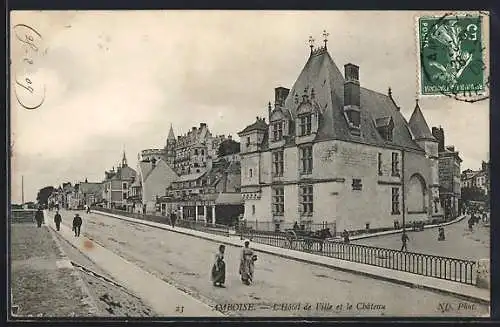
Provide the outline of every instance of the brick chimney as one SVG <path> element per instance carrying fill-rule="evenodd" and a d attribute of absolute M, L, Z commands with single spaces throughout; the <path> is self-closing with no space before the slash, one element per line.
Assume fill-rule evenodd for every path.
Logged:
<path fill-rule="evenodd" d="M 444 151 L 445 147 L 445 142 L 444 131 L 442 127 L 432 127 L 432 135 L 435 137 L 438 142 L 438 152 L 440 152 Z"/>
<path fill-rule="evenodd" d="M 285 101 L 288 95 L 290 90 L 286 88 L 282 87 L 278 87 L 276 88 L 275 89 L 275 106 L 279 106 L 283 107 L 285 103 Z"/>
<path fill-rule="evenodd" d="M 359 131 L 360 125 L 360 94 L 359 71 L 359 67 L 353 64 L 349 63 L 344 65 L 345 71 L 344 94 L 344 111 L 347 117 L 351 130 L 351 132 L 355 131 Z"/>

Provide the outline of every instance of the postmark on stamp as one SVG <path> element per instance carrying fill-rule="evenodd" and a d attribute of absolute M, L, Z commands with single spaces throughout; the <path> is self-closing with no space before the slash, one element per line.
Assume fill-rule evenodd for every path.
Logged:
<path fill-rule="evenodd" d="M 462 15 L 447 14 L 440 16 L 418 17 L 418 39 L 420 63 L 419 68 L 419 86 L 421 95 L 445 95 L 462 101 L 473 102 L 488 98 L 487 90 L 489 81 L 484 60 L 486 47 L 483 41 L 483 17 L 480 13 L 475 15 L 467 14 Z"/>

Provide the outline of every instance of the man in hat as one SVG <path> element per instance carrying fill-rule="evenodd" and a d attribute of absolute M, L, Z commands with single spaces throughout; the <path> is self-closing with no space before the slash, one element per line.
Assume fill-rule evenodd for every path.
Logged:
<path fill-rule="evenodd" d="M 42 210 L 41 206 L 40 206 L 35 214 L 35 218 L 37 225 L 38 228 L 41 228 L 41 226 L 44 222 L 44 214 Z"/>
<path fill-rule="evenodd" d="M 79 215 L 77 212 L 73 220 L 73 230 L 75 233 L 75 237 L 81 236 L 80 235 L 80 231 L 82 223 L 82 219 Z"/>
<path fill-rule="evenodd" d="M 54 221 L 56 226 L 57 231 L 60 231 L 60 225 L 62 221 L 62 218 L 59 212 L 60 211 L 56 211 L 56 213 L 54 217 Z"/>

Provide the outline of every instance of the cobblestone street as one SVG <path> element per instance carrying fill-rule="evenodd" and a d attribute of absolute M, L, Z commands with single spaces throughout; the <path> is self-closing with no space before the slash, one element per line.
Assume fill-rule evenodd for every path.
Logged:
<path fill-rule="evenodd" d="M 471 303 L 453 297 L 419 289 L 411 289 L 407 287 L 361 276 L 286 259 L 276 256 L 259 253 L 255 273 L 255 283 L 250 286 L 243 285 L 238 276 L 239 248 L 229 246 L 226 250 L 226 289 L 215 288 L 211 285 L 209 273 L 217 245 L 213 242 L 92 213 L 82 215 L 84 221 L 82 229 L 83 234 L 113 251 L 117 254 L 212 306 L 239 303 L 250 303 L 254 305 L 254 311 L 226 310 L 225 314 L 232 316 L 353 316 L 360 315 L 383 316 L 440 316 L 444 315 L 477 316 L 488 314 L 487 305 L 474 304 L 472 310 L 458 310 L 459 303 Z M 311 311 L 295 310 L 293 305 L 287 309 L 280 304 L 298 304 L 304 305 L 308 303 L 312 304 Z M 450 303 L 456 310 L 443 313 L 440 309 L 442 303 Z M 63 212 L 63 223 L 70 224 L 74 212 Z M 326 303 L 321 310 L 316 310 L 317 303 Z M 348 303 L 354 306 L 347 311 Z"/>

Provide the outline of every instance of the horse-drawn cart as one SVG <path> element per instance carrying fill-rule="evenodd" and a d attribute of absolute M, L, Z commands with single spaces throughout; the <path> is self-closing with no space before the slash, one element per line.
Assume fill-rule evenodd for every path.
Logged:
<path fill-rule="evenodd" d="M 310 231 L 306 231 L 298 229 L 289 229 L 285 230 L 284 235 L 286 239 L 286 247 L 290 249 L 311 252 L 323 252 L 323 245 L 326 240 L 333 237 L 329 229 L 330 228 L 326 228 L 315 232 Z"/>

